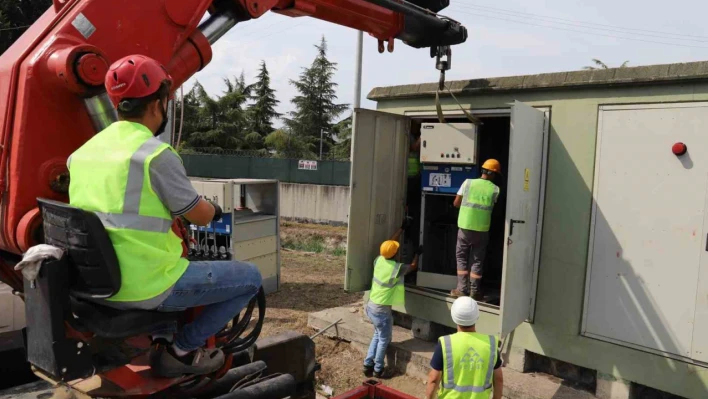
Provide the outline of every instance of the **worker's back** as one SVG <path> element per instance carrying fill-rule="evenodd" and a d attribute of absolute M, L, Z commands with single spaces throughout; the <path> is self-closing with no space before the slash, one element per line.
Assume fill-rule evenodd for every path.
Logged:
<path fill-rule="evenodd" d="M 498 357 L 496 337 L 475 332 L 459 332 L 454 334 L 439 338 L 443 355 L 443 371 L 441 388 L 438 395 L 439 399 L 475 399 L 480 398 L 488 399 L 491 393 L 493 372 Z"/>
<path fill-rule="evenodd" d="M 163 292 L 174 284 L 184 272 L 188 264 L 187 259 L 181 259 L 182 241 L 171 231 L 172 215 L 150 187 L 149 162 L 162 152 L 171 148 L 167 144 L 157 140 L 147 128 L 141 124 L 122 121 L 115 123 L 99 133 L 71 155 L 68 164 L 70 172 L 70 202 L 73 206 L 96 213 L 102 221 L 114 246 L 121 270 L 121 290 L 110 300 L 117 301 L 140 301 L 152 298 Z"/>

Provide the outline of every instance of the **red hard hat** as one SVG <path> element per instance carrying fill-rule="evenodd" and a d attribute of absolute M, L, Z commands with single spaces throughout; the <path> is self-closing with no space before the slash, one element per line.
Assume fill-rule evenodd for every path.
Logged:
<path fill-rule="evenodd" d="M 173 81 L 166 68 L 154 59 L 141 55 L 132 55 L 123 58 L 112 64 L 105 78 L 105 87 L 109 97 L 115 108 L 118 108 L 118 104 L 125 99 L 133 99 L 146 97 L 158 91 L 161 83 L 166 80 L 172 83 Z"/>

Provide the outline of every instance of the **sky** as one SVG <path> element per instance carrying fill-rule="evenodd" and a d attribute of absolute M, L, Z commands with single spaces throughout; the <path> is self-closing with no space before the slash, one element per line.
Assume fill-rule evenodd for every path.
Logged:
<path fill-rule="evenodd" d="M 705 29 L 708 2 L 700 0 L 647 1 L 625 0 L 451 0 L 451 5 L 440 13 L 459 21 L 469 30 L 466 43 L 453 47 L 452 68 L 447 74 L 447 80 L 482 78 L 577 70 L 591 63 L 592 58 L 600 59 L 610 66 L 618 66 L 628 60 L 631 66 L 708 60 L 708 33 Z M 328 44 L 328 57 L 339 65 L 334 80 L 338 85 L 339 103 L 353 104 L 357 34 L 354 30 L 306 17 L 292 18 L 268 12 L 264 17 L 237 25 L 214 45 L 212 62 L 184 85 L 185 92 L 198 80 L 212 96 L 220 96 L 224 89 L 223 77 L 236 77 L 243 72 L 248 83 L 254 82 L 260 61 L 264 60 L 271 75 L 272 85 L 280 102 L 278 112 L 285 114 L 294 109 L 290 101 L 297 93 L 289 81 L 297 78 L 303 67 L 309 66 L 316 55 L 315 46 L 324 34 Z M 365 99 L 373 87 L 438 81 L 438 73 L 427 49 L 413 49 L 396 40 L 394 53 L 377 53 L 377 40 L 365 33 L 364 40 L 362 94 L 362 107 L 375 109 L 376 103 Z"/>

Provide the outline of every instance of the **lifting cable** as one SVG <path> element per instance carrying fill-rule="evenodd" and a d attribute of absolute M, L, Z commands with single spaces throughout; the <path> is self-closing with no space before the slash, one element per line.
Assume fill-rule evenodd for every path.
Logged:
<path fill-rule="evenodd" d="M 450 89 L 449 86 L 443 84 L 443 90 L 446 90 L 455 101 L 460 109 L 471 123 L 477 126 L 483 125 L 480 119 L 473 116 L 469 111 L 465 109 Z M 440 101 L 440 93 L 441 89 L 437 89 L 435 95 L 435 105 L 438 118 L 440 123 L 446 123 Z"/>

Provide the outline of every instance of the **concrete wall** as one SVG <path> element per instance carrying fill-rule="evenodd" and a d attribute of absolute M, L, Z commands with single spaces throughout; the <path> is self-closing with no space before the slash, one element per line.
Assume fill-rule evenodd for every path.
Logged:
<path fill-rule="evenodd" d="M 615 87 L 567 90 L 526 91 L 483 94 L 458 98 L 464 106 L 472 109 L 509 108 L 509 103 L 518 100 L 534 106 L 551 106 L 551 117 L 546 198 L 535 315 L 534 323 L 524 323 L 506 338 L 512 349 L 529 351 L 596 370 L 601 374 L 631 381 L 690 398 L 708 398 L 708 371 L 706 367 L 605 342 L 580 335 L 590 230 L 598 107 L 606 104 L 708 101 L 708 84 L 685 82 L 681 84 L 671 84 L 636 87 Z M 407 295 L 406 312 L 425 319 L 451 325 L 448 311 L 450 302 L 417 295 Z M 378 110 L 402 114 L 408 111 L 435 111 L 433 98 L 382 101 L 378 102 Z M 500 316 L 484 312 L 477 327 L 480 331 L 490 333 L 497 331 Z M 460 108 L 448 99 L 443 99 L 443 109 L 455 111 Z M 628 163 L 637 149 L 627 149 Z M 652 312 L 652 309 L 635 309 L 642 312 Z"/>
<path fill-rule="evenodd" d="M 309 222 L 322 223 L 344 224 L 348 223 L 348 218 L 350 199 L 350 190 L 348 186 L 333 186 L 287 183 L 280 183 L 280 214 L 283 218 Z"/>

